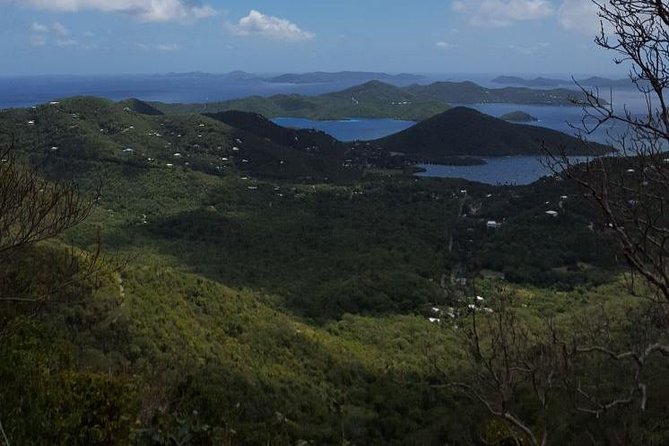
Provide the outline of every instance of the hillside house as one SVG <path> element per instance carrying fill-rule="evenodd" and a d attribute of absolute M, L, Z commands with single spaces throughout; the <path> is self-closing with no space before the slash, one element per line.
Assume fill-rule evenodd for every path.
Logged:
<path fill-rule="evenodd" d="M 487 221 L 486 225 L 487 229 L 492 230 L 496 230 L 502 225 L 496 221 L 492 220 L 488 221 Z"/>

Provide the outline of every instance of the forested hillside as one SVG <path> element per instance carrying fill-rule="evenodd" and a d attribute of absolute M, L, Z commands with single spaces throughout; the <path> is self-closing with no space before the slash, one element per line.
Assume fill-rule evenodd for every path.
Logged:
<path fill-rule="evenodd" d="M 0 112 L 3 146 L 15 146 L 5 164 L 35 172 L 53 184 L 71 182 L 92 206 L 84 220 L 56 237 L 2 255 L 0 343 L 0 421 L 12 445 L 335 444 L 523 444 L 523 433 L 499 421 L 457 384 L 473 382 L 479 370 L 468 356 L 472 320 L 502 320 L 508 301 L 531 333 L 544 333 L 544 316 L 573 337 L 587 336 L 592 326 L 617 313 L 632 315 L 607 326 L 611 337 L 624 337 L 632 323 L 643 323 L 643 305 L 631 298 L 605 224 L 577 187 L 559 175 L 527 187 L 495 187 L 455 180 L 418 178 L 341 165 L 341 144 L 320 133 L 281 129 L 252 114 L 162 116 L 140 102 L 114 103 L 88 98 L 76 98 L 34 108 Z M 555 444 L 583 444 L 594 429 L 613 439 L 622 434 L 637 444 L 662 444 L 668 435 L 662 423 L 666 402 L 662 384 L 665 368 L 657 365 L 647 381 L 654 388 L 645 417 L 627 405 L 594 417 L 572 415 L 569 392 L 559 393 L 551 406 L 539 413 L 532 388 L 522 380 L 514 390 L 514 411 L 540 424 L 549 419 Z M 611 385 L 605 391 L 612 394 L 626 389 L 625 372 L 593 357 L 574 362 L 574 370 L 590 369 Z M 584 376 L 583 386 L 596 386 Z"/>

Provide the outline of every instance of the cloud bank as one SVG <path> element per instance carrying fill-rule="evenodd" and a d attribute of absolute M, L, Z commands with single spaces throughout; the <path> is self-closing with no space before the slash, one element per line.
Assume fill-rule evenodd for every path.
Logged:
<path fill-rule="evenodd" d="M 209 6 L 199 4 L 189 0 L 0 0 L 0 4 L 5 3 L 41 10 L 60 12 L 97 11 L 102 12 L 127 14 L 143 22 L 190 22 L 216 15 L 216 10 Z"/>
<path fill-rule="evenodd" d="M 600 30 L 600 22 L 597 13 L 597 6 L 590 1 L 578 0 L 565 0 L 558 10 L 557 14 L 560 25 L 565 29 L 571 31 L 575 31 L 585 35 L 596 35 Z"/>
<path fill-rule="evenodd" d="M 559 2 L 559 6 L 548 0 L 452 0 L 450 9 L 455 12 L 466 16 L 470 25 L 488 27 L 506 27 L 521 22 L 535 21 L 550 18 L 554 18 L 563 29 L 591 36 L 599 31 L 599 22 L 596 5 L 589 0 L 563 0 Z"/>

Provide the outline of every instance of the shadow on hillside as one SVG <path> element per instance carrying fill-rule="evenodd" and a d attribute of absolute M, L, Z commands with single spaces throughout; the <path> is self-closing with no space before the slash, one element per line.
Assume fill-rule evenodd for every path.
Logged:
<path fill-rule="evenodd" d="M 393 191 L 362 199 L 351 194 L 321 193 L 308 195 L 289 192 L 281 199 L 273 192 L 264 191 L 261 184 L 260 190 L 241 191 L 247 197 L 255 193 L 258 198 L 226 198 L 223 191 L 212 195 L 211 202 L 217 205 L 184 212 L 142 225 L 129 225 L 106 240 L 117 249 L 133 244 L 148 243 L 164 254 L 176 259 L 190 270 L 231 286 L 262 289 L 282 297 L 286 305 L 297 313 L 321 320 L 338 317 L 344 313 L 388 314 L 413 312 L 430 302 L 443 301 L 443 294 L 434 280 L 443 271 L 445 238 L 442 228 L 445 211 L 428 200 L 429 196 L 393 196 Z"/>

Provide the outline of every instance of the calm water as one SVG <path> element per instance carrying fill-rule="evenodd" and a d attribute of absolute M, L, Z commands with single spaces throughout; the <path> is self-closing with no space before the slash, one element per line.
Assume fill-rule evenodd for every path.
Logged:
<path fill-rule="evenodd" d="M 292 118 L 278 118 L 273 120 L 277 124 L 285 127 L 317 129 L 327 133 L 342 141 L 365 140 L 371 140 L 380 138 L 407 129 L 416 123 L 412 121 L 404 121 L 388 119 L 358 119 L 326 121 L 315 121 L 306 119 Z"/>
<path fill-rule="evenodd" d="M 496 185 L 502 184 L 509 185 L 524 185 L 532 183 L 544 176 L 551 175 L 552 171 L 542 163 L 542 158 L 537 156 L 513 156 L 511 157 L 497 157 L 485 158 L 487 165 L 470 166 L 419 165 L 427 171 L 416 175 L 430 177 L 453 178 L 462 178 L 472 181 Z M 588 157 L 572 157 L 571 162 L 586 161 Z"/>
<path fill-rule="evenodd" d="M 514 104 L 477 104 L 467 106 L 496 117 L 499 117 L 507 113 L 519 110 L 528 113 L 538 119 L 538 121 L 522 124 L 534 125 L 554 129 L 571 135 L 575 135 L 579 134 L 579 130 L 585 129 L 584 124 L 589 128 L 594 128 L 595 121 L 591 120 L 583 121 L 584 113 L 580 107 L 560 106 L 534 106 Z M 584 137 L 590 140 L 602 143 L 606 143 L 612 139 L 610 138 L 622 134 L 626 126 L 614 123 L 608 123 L 595 129 L 593 133 L 587 134 L 583 133 Z"/>

